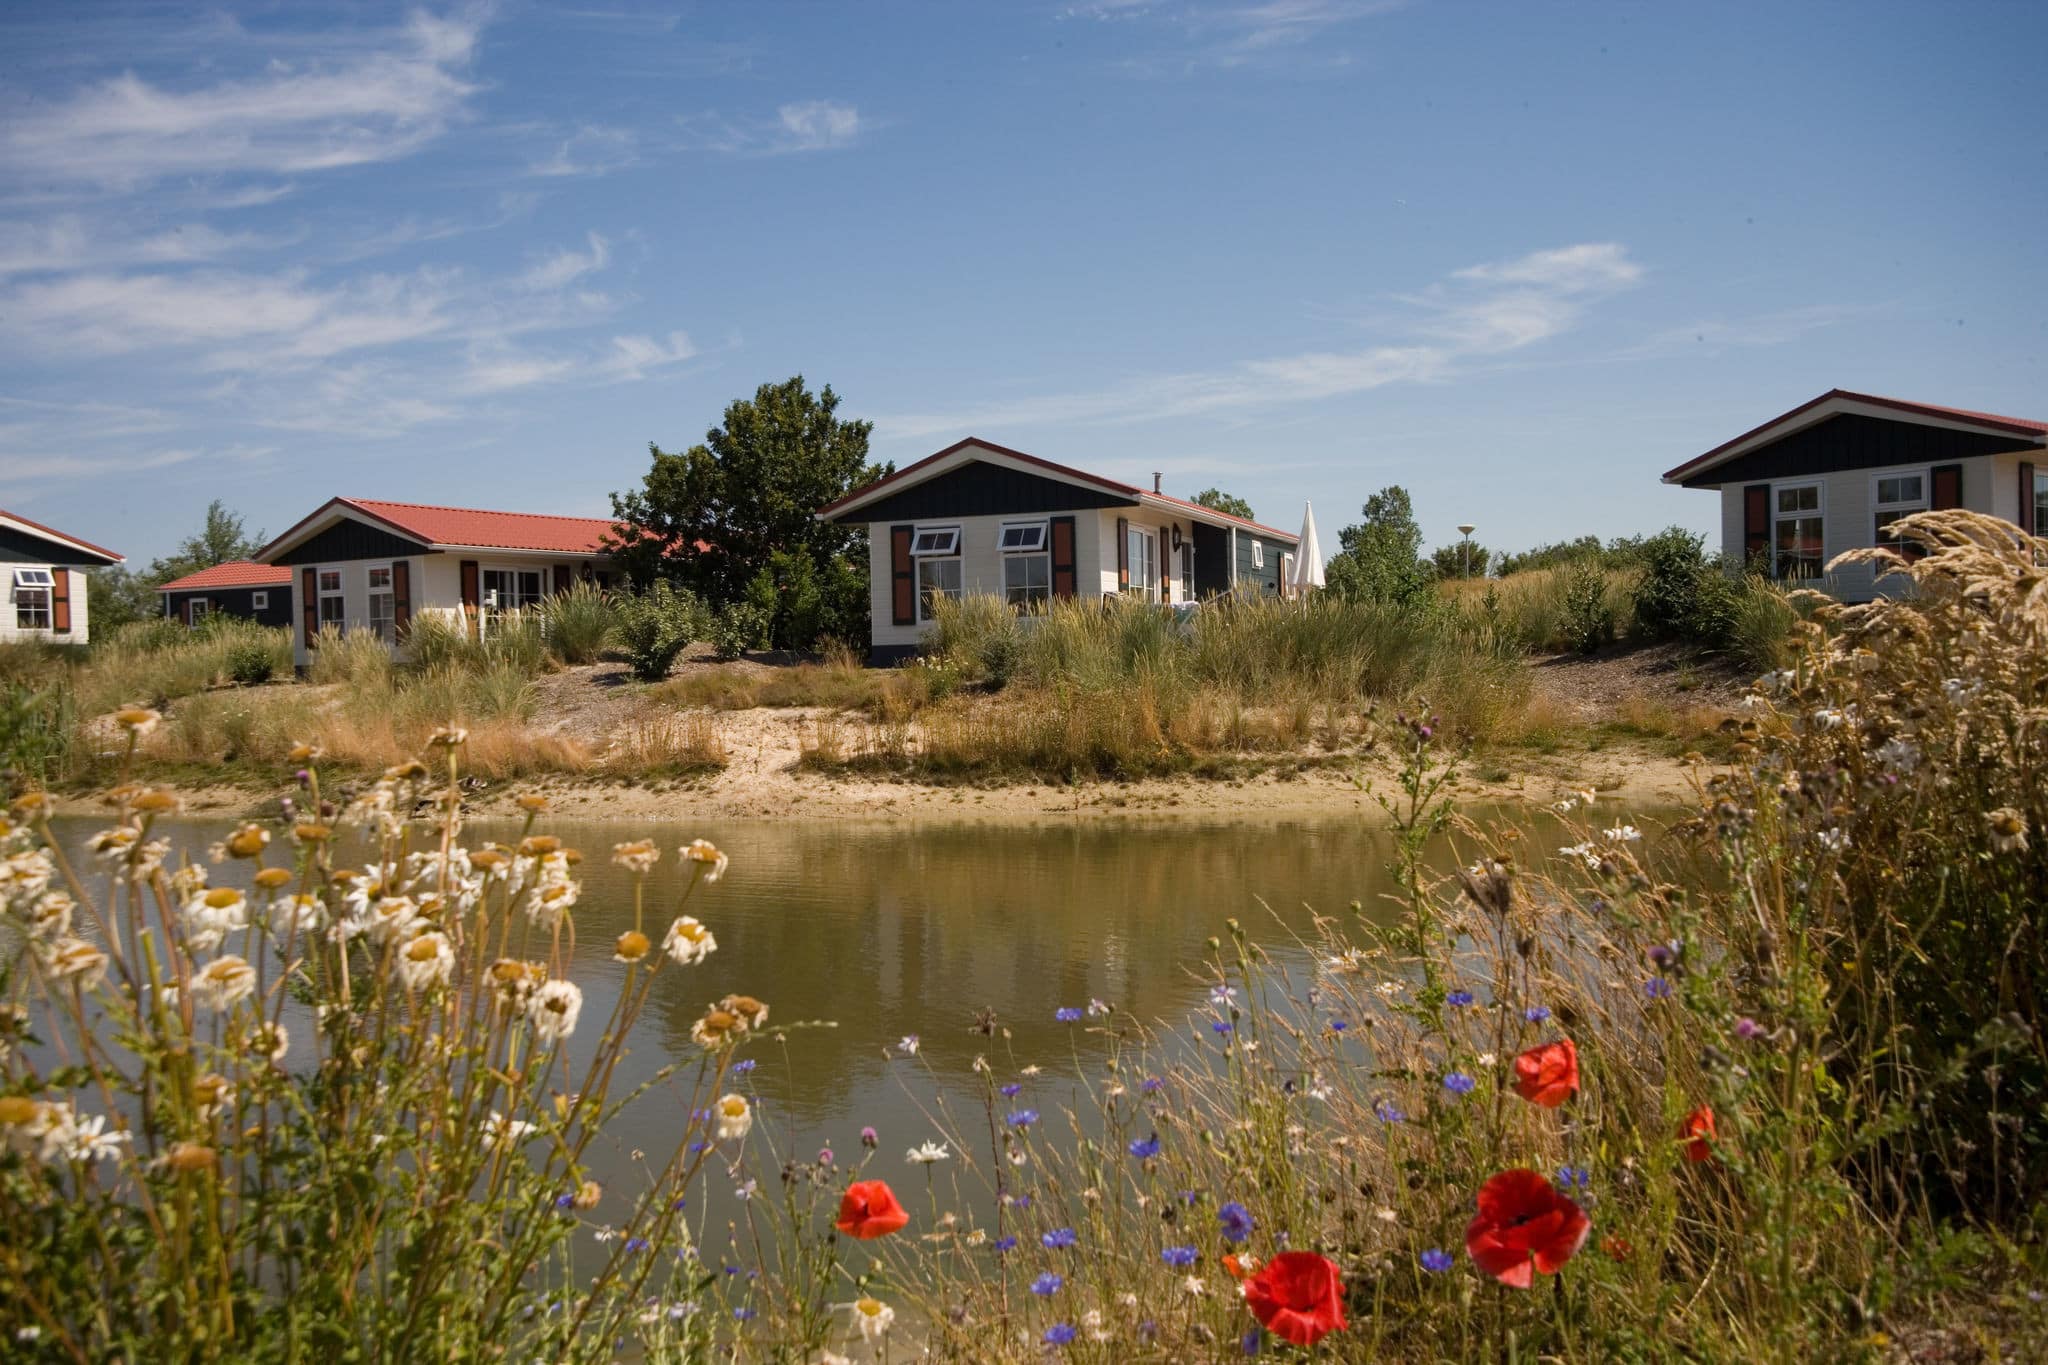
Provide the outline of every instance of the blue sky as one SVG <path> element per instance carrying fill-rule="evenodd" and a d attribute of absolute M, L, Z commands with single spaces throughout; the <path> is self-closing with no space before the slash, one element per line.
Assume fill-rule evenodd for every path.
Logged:
<path fill-rule="evenodd" d="M 1713 497 L 1661 487 L 1659 472 L 1831 386 L 2048 418 L 2048 124 L 2035 107 L 2048 6 L 1371 3 L 1337 0 L 962 4 L 506 4 L 487 7 L 10 5 L 0 17 L 0 505 L 126 552 L 136 565 L 167 551 L 217 495 L 274 533 L 332 494 L 596 514 L 645 470 L 647 442 L 685 447 L 755 385 L 800 372 L 876 423 L 875 455 L 903 464 L 970 434 L 1184 495 L 1218 483 L 1288 528 L 1312 496 L 1326 545 L 1375 488 L 1406 484 L 1432 544 L 1471 520 L 1489 545 L 1714 524 Z"/>

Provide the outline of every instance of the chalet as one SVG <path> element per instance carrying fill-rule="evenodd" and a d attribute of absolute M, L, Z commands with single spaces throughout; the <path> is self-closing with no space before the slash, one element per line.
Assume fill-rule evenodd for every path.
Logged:
<path fill-rule="evenodd" d="M 976 593 L 1000 594 L 1014 609 L 1025 612 L 1054 598 L 1099 599 L 1122 594 L 1164 604 L 1190 603 L 1227 593 L 1281 594 L 1289 591 L 1298 536 L 1164 494 L 1157 474 L 1149 491 L 970 437 L 820 508 L 820 520 L 867 525 L 871 581 L 871 662 L 895 662 L 915 652 L 936 598 Z"/>
<path fill-rule="evenodd" d="M 609 586 L 613 566 L 604 545 L 617 527 L 611 519 L 507 512 L 335 497 L 260 550 L 257 562 L 288 569 L 293 575 L 290 603 L 297 664 L 308 665 L 322 627 L 375 633 L 401 654 L 413 619 L 430 612 L 455 621 L 475 639 L 487 634 L 499 615 L 528 608 L 584 579 Z"/>
<path fill-rule="evenodd" d="M 290 625 L 292 618 L 290 591 L 292 572 L 289 567 L 235 559 L 208 567 L 163 584 L 159 589 L 164 616 L 196 628 L 212 615 L 225 615 L 247 619 L 268 626 Z"/>
<path fill-rule="evenodd" d="M 1781 580 L 1810 582 L 1848 601 L 1867 600 L 1880 590 L 1869 565 L 1851 565 L 1829 575 L 1825 565 L 1848 549 L 1888 544 L 1884 528 L 1903 515 L 1926 509 L 1967 508 L 2006 519 L 2031 532 L 2048 527 L 2048 423 L 1838 390 L 1830 391 L 1665 473 L 1665 483 L 1720 492 L 1723 556 Z"/>
<path fill-rule="evenodd" d="M 0 642 L 43 639 L 54 643 L 87 644 L 89 637 L 87 570 L 122 564 L 125 556 L 0 509 L 0 576 L 4 576 L 7 594 L 5 610 L 0 612 Z"/>

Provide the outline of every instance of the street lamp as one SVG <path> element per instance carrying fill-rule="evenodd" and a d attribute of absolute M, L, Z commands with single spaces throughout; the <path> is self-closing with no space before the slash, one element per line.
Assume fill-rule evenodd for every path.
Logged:
<path fill-rule="evenodd" d="M 1469 581 L 1470 571 L 1470 564 L 1471 534 L 1477 528 L 1472 524 L 1461 524 L 1457 527 L 1464 539 L 1463 546 L 1464 578 Z"/>

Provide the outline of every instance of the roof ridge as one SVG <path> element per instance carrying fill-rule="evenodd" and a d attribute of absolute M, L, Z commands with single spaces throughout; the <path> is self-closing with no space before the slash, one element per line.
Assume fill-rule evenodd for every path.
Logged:
<path fill-rule="evenodd" d="M 374 498 L 345 497 L 344 501 L 361 506 L 380 506 L 427 511 L 452 512 L 479 515 L 537 518 L 541 519 L 601 522 L 610 525 L 620 524 L 616 516 L 595 517 L 561 513 L 539 513 L 439 504 L 429 504 Z"/>

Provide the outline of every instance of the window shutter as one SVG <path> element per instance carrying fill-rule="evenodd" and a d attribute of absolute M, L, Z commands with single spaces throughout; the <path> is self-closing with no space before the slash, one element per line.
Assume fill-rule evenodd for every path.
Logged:
<path fill-rule="evenodd" d="M 393 606 L 394 636 L 402 643 L 408 637 L 411 612 L 409 577 L 409 560 L 396 560 L 391 564 L 391 579 L 394 602 Z"/>
<path fill-rule="evenodd" d="M 1959 463 L 1934 467 L 1930 472 L 1930 510 L 1956 509 L 1962 506 L 1962 490 L 1963 468 Z"/>
<path fill-rule="evenodd" d="M 565 593 L 571 589 L 572 575 L 570 566 L 563 564 L 556 564 L 553 569 L 553 591 L 558 594 Z"/>
<path fill-rule="evenodd" d="M 1128 555 L 1129 551 L 1128 533 L 1129 525 L 1127 518 L 1119 517 L 1116 521 L 1116 547 L 1117 581 L 1119 591 L 1128 591 L 1130 581 Z"/>
<path fill-rule="evenodd" d="M 892 623 L 899 626 L 915 624 L 915 589 L 911 550 L 914 531 L 911 525 L 899 525 L 890 528 L 892 608 Z"/>
<path fill-rule="evenodd" d="M 1767 567 L 1771 556 L 1770 515 L 1771 491 L 1767 483 L 1744 487 L 1744 528 L 1743 551 L 1746 567 L 1755 568 L 1760 562 Z"/>
<path fill-rule="evenodd" d="M 53 633 L 69 633 L 71 628 L 70 570 L 57 565 L 52 573 L 51 605 L 52 609 L 51 622 Z"/>
<path fill-rule="evenodd" d="M 1163 528 L 1158 532 L 1158 551 L 1159 581 L 1157 585 L 1160 602 L 1169 602 L 1171 598 L 1170 581 L 1170 539 L 1168 531 Z"/>
<path fill-rule="evenodd" d="M 479 563 L 472 560 L 462 560 L 459 564 L 461 601 L 469 634 L 472 640 L 480 639 L 480 614 L 481 604 Z"/>
<path fill-rule="evenodd" d="M 1062 599 L 1073 599 L 1076 595 L 1075 518 L 1071 516 L 1050 518 L 1050 571 L 1052 596 Z"/>
<path fill-rule="evenodd" d="M 305 647 L 311 649 L 317 645 L 318 621 L 318 571 L 316 567 L 308 566 L 302 570 L 301 580 L 302 584 L 303 635 Z"/>
<path fill-rule="evenodd" d="M 2035 525 L 2035 493 L 2034 489 L 2035 467 L 2032 462 L 2021 462 L 2018 466 L 2019 494 L 2017 524 L 2025 533 L 2039 535 L 2042 531 Z"/>

